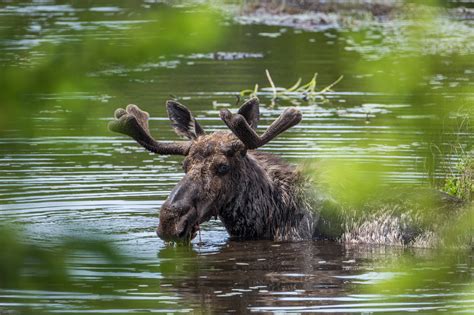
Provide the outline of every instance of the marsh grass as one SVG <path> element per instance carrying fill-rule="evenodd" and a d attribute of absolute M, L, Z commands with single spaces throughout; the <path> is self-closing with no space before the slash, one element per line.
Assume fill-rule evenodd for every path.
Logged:
<path fill-rule="evenodd" d="M 462 157 L 458 163 L 457 162 L 453 168 L 452 166 L 451 174 L 445 178 L 444 186 L 441 188 L 449 194 L 457 197 L 468 202 L 472 201 L 472 196 L 474 192 L 474 160 L 471 153 Z"/>

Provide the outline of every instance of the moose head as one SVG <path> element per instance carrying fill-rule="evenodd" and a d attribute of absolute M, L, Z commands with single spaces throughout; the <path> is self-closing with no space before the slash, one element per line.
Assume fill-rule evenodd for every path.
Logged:
<path fill-rule="evenodd" d="M 267 129 L 260 137 L 256 132 L 259 116 L 259 99 L 252 98 L 243 104 L 235 115 L 225 108 L 220 111 L 220 116 L 231 132 L 219 131 L 207 134 L 186 107 L 175 101 L 171 100 L 166 103 L 168 114 L 176 133 L 189 141 L 167 142 L 156 141 L 151 135 L 148 126 L 148 113 L 141 110 L 135 105 L 129 105 L 124 109 L 120 108 L 115 111 L 115 120 L 109 123 L 109 130 L 130 136 L 146 149 L 157 154 L 184 156 L 183 168 L 185 175 L 172 191 L 162 206 L 160 213 L 160 221 L 157 231 L 159 237 L 167 241 L 189 241 L 196 236 L 200 224 L 209 220 L 214 216 L 225 217 L 222 211 L 236 200 L 239 195 L 245 193 L 238 187 L 252 176 L 252 181 L 264 180 L 269 177 L 252 156 L 253 150 L 263 146 L 278 135 L 301 121 L 301 114 L 296 108 L 287 108 Z M 271 198 L 271 196 L 261 196 L 258 198 Z M 261 189 L 263 194 L 270 190 Z"/>

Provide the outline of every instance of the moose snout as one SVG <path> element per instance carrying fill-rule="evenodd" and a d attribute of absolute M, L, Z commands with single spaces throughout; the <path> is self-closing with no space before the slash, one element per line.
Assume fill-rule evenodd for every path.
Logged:
<path fill-rule="evenodd" d="M 156 232 L 157 232 L 158 237 L 166 241 L 170 241 L 189 240 L 193 235 L 192 231 L 194 226 L 198 220 L 197 210 L 189 204 L 184 204 L 180 203 L 176 205 L 170 204 L 164 204 L 161 210 L 160 217 L 160 221 Z"/>
<path fill-rule="evenodd" d="M 160 213 L 160 221 L 157 230 L 157 235 L 162 239 L 168 241 L 190 240 L 195 234 L 195 230 L 199 220 L 197 206 L 200 194 L 199 185 L 193 180 L 186 175 L 171 192 L 168 198 L 162 206 Z"/>
<path fill-rule="evenodd" d="M 176 234 L 179 239 L 187 238 L 190 233 L 191 235 L 191 231 L 193 227 L 196 223 L 198 219 L 196 210 L 194 209 L 189 210 L 186 215 L 181 218 L 180 219 L 177 223 L 175 227 Z"/>

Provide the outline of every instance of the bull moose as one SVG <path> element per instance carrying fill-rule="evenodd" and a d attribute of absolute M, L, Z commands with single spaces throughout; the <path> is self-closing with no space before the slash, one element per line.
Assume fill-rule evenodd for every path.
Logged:
<path fill-rule="evenodd" d="M 326 201 L 316 193 L 297 167 L 291 165 L 273 154 L 257 150 L 286 130 L 298 124 L 302 118 L 301 112 L 295 108 L 286 108 L 261 136 L 256 133 L 259 118 L 259 100 L 255 97 L 245 102 L 235 114 L 226 109 L 220 110 L 220 117 L 231 131 L 218 131 L 207 134 L 187 108 L 176 101 L 170 100 L 166 103 L 168 114 L 176 133 L 189 141 L 165 142 L 157 141 L 151 136 L 148 125 L 149 114 L 141 110 L 135 105 L 129 105 L 124 109 L 120 108 L 115 111 L 115 119 L 109 123 L 109 130 L 130 136 L 146 149 L 157 154 L 185 156 L 183 166 L 185 175 L 172 191 L 162 206 L 157 234 L 163 240 L 188 242 L 195 237 L 201 224 L 214 217 L 219 218 L 232 238 L 249 240 L 266 239 L 283 241 L 311 239 L 315 237 L 334 238 L 355 242 L 393 244 L 405 244 L 420 241 L 426 245 L 426 233 L 413 227 L 413 218 L 406 214 L 396 215 L 392 209 L 386 209 L 361 224 L 352 224 L 348 221 L 332 222 L 321 215 Z M 325 235 L 330 225 L 339 227 L 339 232 Z"/>

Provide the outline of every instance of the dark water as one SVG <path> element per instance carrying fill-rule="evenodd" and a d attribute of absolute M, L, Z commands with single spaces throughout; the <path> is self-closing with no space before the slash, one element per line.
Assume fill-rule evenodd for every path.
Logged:
<path fill-rule="evenodd" d="M 304 117 L 303 122 L 263 148 L 294 162 L 343 159 L 355 164 L 374 163 L 383 169 L 391 182 L 417 184 L 428 183 L 424 150 L 425 142 L 418 125 L 435 134 L 439 131 L 423 110 L 415 110 L 405 95 L 383 93 L 369 87 L 369 80 L 379 76 L 381 80 L 397 77 L 396 65 L 381 72 L 362 73 L 357 64 L 373 65 L 378 52 L 355 49 L 345 33 L 334 30 L 306 32 L 286 28 L 254 25 L 237 25 L 224 18 L 219 24 L 225 33 L 212 47 L 191 53 L 160 55 L 137 66 L 104 65 L 102 70 L 89 73 L 89 77 L 100 78 L 105 85 L 73 93 L 23 93 L 35 106 L 28 121 L 35 133 L 25 136 L 12 127 L 0 140 L 0 207 L 2 220 L 24 229 L 28 238 L 44 245 L 55 245 L 68 233 L 105 235 L 130 258 L 126 265 L 111 265 L 90 254 L 76 254 L 71 263 L 77 289 L 67 292 L 32 290 L 0 290 L 0 312 L 28 307 L 62 313 L 83 313 L 216 312 L 303 312 L 356 313 L 418 311 L 429 313 L 439 311 L 454 312 L 472 309 L 474 296 L 468 290 L 473 258 L 462 256 L 452 272 L 464 285 L 446 280 L 443 290 L 427 288 L 396 295 L 389 292 L 365 293 L 375 283 L 398 275 L 386 269 L 404 250 L 397 248 L 363 247 L 349 248 L 337 243 L 313 242 L 283 243 L 230 241 L 220 222 L 212 221 L 203 226 L 200 245 L 196 239 L 191 249 L 166 246 L 155 234 L 159 208 L 172 188 L 182 176 L 180 158 L 148 154 L 131 140 L 108 132 L 106 126 L 115 108 L 132 102 L 149 111 L 151 132 L 160 140 L 175 139 L 165 113 L 164 102 L 173 93 L 189 106 L 208 131 L 226 129 L 217 116 L 221 107 L 235 108 L 237 92 L 255 85 L 267 86 L 264 70 L 269 69 L 277 85 L 289 87 L 301 76 L 306 81 L 317 71 L 320 89 L 344 74 L 344 79 L 325 98 L 313 103 L 297 100 Z M 148 21 L 143 13 L 153 5 L 147 2 L 93 4 L 88 2 L 71 5 L 58 2 L 31 3 L 7 2 L 0 5 L 0 17 L 8 29 L 8 21 L 24 21 L 6 38 L 0 39 L 0 60 L 21 69 L 36 61 L 21 59 L 25 51 L 33 52 L 41 44 L 59 45 L 80 40 L 91 30 L 95 41 L 114 39 L 118 30 L 130 29 Z M 449 99 L 459 86 L 473 89 L 472 54 L 461 55 L 459 64 L 443 54 L 433 56 L 438 73 L 425 79 L 424 88 L 443 99 Z M 285 107 L 296 104 L 284 99 L 272 108 L 268 90 L 258 95 L 262 101 L 262 128 L 271 123 Z M 385 48 L 373 30 L 361 30 L 359 35 L 368 36 L 364 45 Z M 431 251 L 414 251 L 420 271 L 430 261 Z M 79 108 L 87 113 L 85 120 L 67 119 Z M 444 163 L 455 163 L 458 157 L 451 155 Z M 473 136 L 460 134 L 464 142 Z M 434 176 L 443 177 L 445 173 L 438 171 Z"/>

